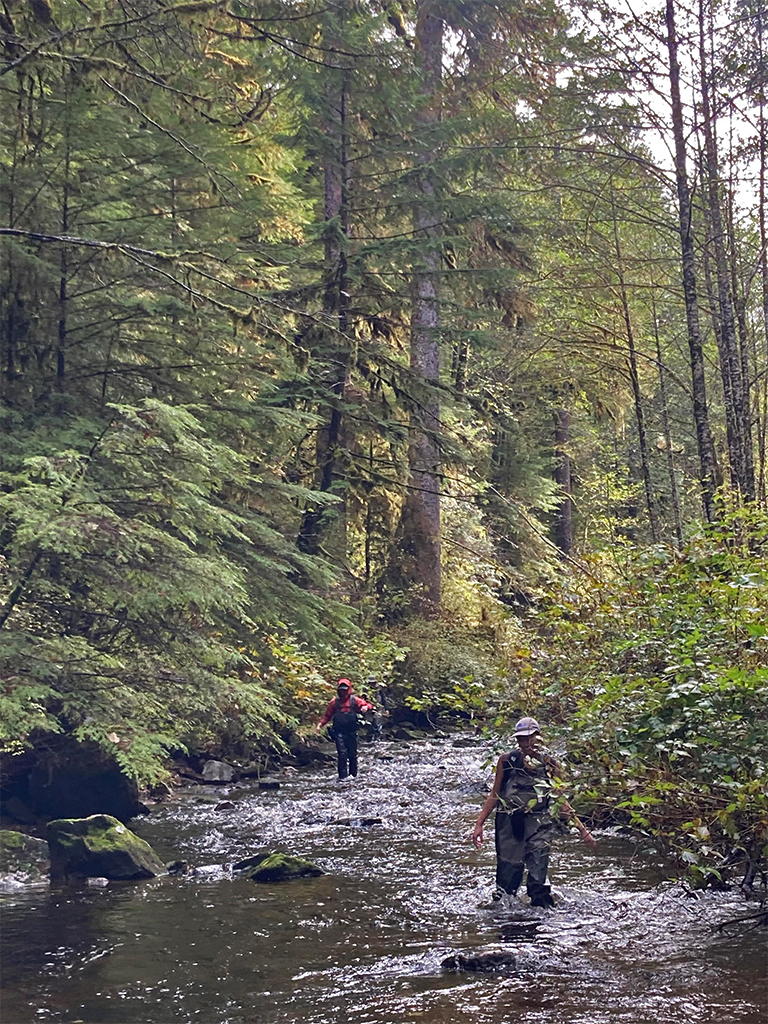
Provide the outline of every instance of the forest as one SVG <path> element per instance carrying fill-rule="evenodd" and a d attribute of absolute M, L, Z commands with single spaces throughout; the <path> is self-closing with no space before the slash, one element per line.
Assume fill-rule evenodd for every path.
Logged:
<path fill-rule="evenodd" d="M 63 738 L 100 747 L 143 786 L 161 782 L 178 752 L 281 752 L 292 737 L 309 735 L 339 676 L 388 690 L 400 708 L 506 735 L 521 713 L 536 715 L 569 753 L 573 801 L 587 821 L 625 823 L 654 840 L 699 884 L 764 873 L 768 846 L 768 202 L 768 10 L 762 0 L 668 0 L 639 7 L 588 0 L 4 0 L 0 7 L 0 304 L 2 449 L 0 453 L 0 747 L 5 764 Z"/>

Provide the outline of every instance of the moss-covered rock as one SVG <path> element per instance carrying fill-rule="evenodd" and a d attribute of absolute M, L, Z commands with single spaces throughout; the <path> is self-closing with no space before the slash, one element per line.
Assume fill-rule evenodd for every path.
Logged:
<path fill-rule="evenodd" d="M 258 865 L 248 876 L 251 881 L 262 883 L 269 883 L 280 882 L 303 877 L 312 877 L 325 874 L 320 868 L 311 862 L 300 858 L 280 853 L 271 853 L 261 861 Z"/>
<path fill-rule="evenodd" d="M 46 875 L 48 871 L 49 853 L 49 846 L 44 840 L 11 830 L 0 830 L 0 874 L 21 874 L 27 876 L 32 880 L 38 880 Z"/>
<path fill-rule="evenodd" d="M 47 834 L 50 849 L 52 878 L 97 876 L 112 879 L 140 879 L 154 877 L 165 872 L 165 867 L 149 845 L 115 818 L 105 814 L 98 814 L 79 819 L 58 819 L 48 823 Z"/>

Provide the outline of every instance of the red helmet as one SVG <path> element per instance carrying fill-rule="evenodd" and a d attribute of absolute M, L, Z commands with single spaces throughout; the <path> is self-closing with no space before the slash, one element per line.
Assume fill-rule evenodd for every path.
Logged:
<path fill-rule="evenodd" d="M 339 679 L 336 689 L 346 688 L 351 690 L 352 686 L 351 681 L 345 678 Z"/>

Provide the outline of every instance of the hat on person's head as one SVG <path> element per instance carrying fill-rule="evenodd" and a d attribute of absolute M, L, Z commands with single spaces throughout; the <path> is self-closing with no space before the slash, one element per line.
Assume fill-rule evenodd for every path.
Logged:
<path fill-rule="evenodd" d="M 524 717 L 516 723 L 514 735 L 517 736 L 531 736 L 541 731 L 538 723 L 533 717 Z"/>
<path fill-rule="evenodd" d="M 347 678 L 343 678 L 338 681 L 337 688 L 338 689 L 344 688 L 351 689 L 351 683 Z"/>

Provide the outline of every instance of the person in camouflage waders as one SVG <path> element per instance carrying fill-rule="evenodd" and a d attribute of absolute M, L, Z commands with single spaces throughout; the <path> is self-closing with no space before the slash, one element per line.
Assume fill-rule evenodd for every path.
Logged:
<path fill-rule="evenodd" d="M 483 841 L 483 824 L 495 809 L 495 842 L 497 859 L 495 900 L 506 894 L 514 895 L 521 884 L 527 867 L 526 889 L 533 907 L 550 907 L 554 905 L 547 876 L 551 843 L 562 830 L 560 823 L 552 818 L 550 811 L 552 785 L 548 771 L 558 771 L 557 761 L 539 749 L 540 727 L 535 719 L 528 717 L 520 720 L 514 729 L 519 748 L 499 758 L 493 788 L 478 817 L 472 836 L 475 846 L 479 848 Z M 594 845 L 595 841 L 583 824 L 576 817 L 568 804 L 564 803 L 560 812 L 562 816 L 575 821 L 585 842 Z"/>

